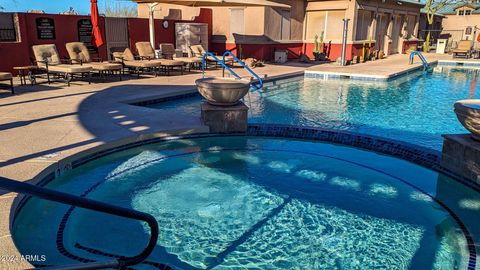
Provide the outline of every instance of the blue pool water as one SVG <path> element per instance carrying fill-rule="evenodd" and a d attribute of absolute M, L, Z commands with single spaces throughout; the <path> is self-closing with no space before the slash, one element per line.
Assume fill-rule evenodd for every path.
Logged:
<path fill-rule="evenodd" d="M 445 176 L 401 160 L 339 145 L 275 138 L 241 136 L 185 139 L 148 145 L 116 153 L 85 164 L 57 178 L 47 185 L 51 188 L 150 213 L 157 218 L 160 228 L 159 243 L 148 261 L 167 264 L 178 269 L 386 269 L 466 269 L 469 255 L 465 233 L 460 226 L 460 219 L 476 240 L 479 234 L 480 195 Z M 132 255 L 141 250 L 146 243 L 149 231 L 143 223 L 75 208 L 70 214 L 67 206 L 32 198 L 18 214 L 13 225 L 12 234 L 17 246 L 23 254 L 43 254 L 47 256 L 46 264 L 77 263 L 69 254 L 77 258 L 105 260 L 109 257 L 91 253 L 92 249 L 115 255 Z M 145 264 L 137 268 L 153 269 Z"/>
<path fill-rule="evenodd" d="M 368 82 L 344 79 L 321 80 L 298 78 L 294 80 L 282 80 L 272 83 L 268 83 L 262 93 L 256 92 L 245 98 L 245 103 L 250 107 L 249 118 L 250 123 L 268 123 L 316 126 L 385 137 L 411 143 L 438 150 L 442 147 L 442 134 L 467 133 L 457 120 L 453 110 L 454 102 L 461 99 L 480 98 L 480 87 L 478 83 L 479 69 L 458 69 L 439 66 L 432 72 L 426 74 L 418 73 L 387 82 Z M 161 110 L 174 110 L 184 114 L 199 116 L 199 104 L 201 97 L 192 98 L 155 104 L 149 107 Z"/>

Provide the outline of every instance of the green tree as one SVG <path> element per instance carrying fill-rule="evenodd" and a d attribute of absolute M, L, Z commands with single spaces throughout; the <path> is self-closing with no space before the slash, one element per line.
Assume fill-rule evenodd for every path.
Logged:
<path fill-rule="evenodd" d="M 448 5 L 451 5 L 463 3 L 467 3 L 466 1 L 450 0 L 426 0 L 424 10 L 426 11 L 427 19 L 427 34 L 423 47 L 423 51 L 427 53 L 430 49 L 430 43 L 431 31 L 432 25 L 434 21 L 434 17 L 437 13 L 437 12 L 443 8 Z"/>

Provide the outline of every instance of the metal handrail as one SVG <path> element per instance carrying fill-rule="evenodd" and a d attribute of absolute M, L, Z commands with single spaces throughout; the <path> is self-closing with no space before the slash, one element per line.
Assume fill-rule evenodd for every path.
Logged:
<path fill-rule="evenodd" d="M 141 253 L 135 256 L 129 257 L 120 257 L 117 261 L 116 268 L 123 268 L 141 263 L 151 254 L 155 247 L 158 239 L 159 228 L 156 220 L 152 215 L 138 211 L 101 202 L 94 200 L 73 195 L 66 193 L 53 190 L 27 183 L 20 182 L 1 177 L 0 178 L 0 188 L 5 190 L 37 197 L 47 200 L 78 207 L 109 214 L 122 217 L 143 221 L 147 223 L 151 231 L 149 243 Z"/>
<path fill-rule="evenodd" d="M 225 65 L 224 61 L 221 60 L 211 52 L 207 52 L 203 54 L 202 59 L 202 75 L 203 79 L 205 76 L 205 68 L 206 58 L 209 56 L 213 57 L 215 60 L 217 62 L 221 64 L 223 68 L 227 70 L 238 79 L 241 79 L 241 77 L 226 65 Z"/>
<path fill-rule="evenodd" d="M 424 57 L 419 51 L 413 51 L 410 53 L 409 60 L 410 64 L 413 64 L 413 60 L 415 55 L 417 55 L 421 61 L 423 65 L 425 71 L 427 68 L 428 70 L 429 64 Z"/>
<path fill-rule="evenodd" d="M 225 57 L 229 55 L 242 66 L 254 76 L 258 81 L 258 86 L 253 83 L 252 82 L 252 86 L 253 86 L 258 90 L 263 88 L 263 80 L 252 70 L 242 61 L 238 58 L 230 51 L 225 51 L 223 55 L 223 62 L 225 62 Z"/>

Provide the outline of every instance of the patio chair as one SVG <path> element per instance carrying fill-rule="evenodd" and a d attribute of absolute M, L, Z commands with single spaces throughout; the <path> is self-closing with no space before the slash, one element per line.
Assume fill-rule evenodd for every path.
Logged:
<path fill-rule="evenodd" d="M 92 58 L 86 46 L 83 42 L 71 42 L 66 44 L 66 49 L 72 62 L 72 63 L 76 63 L 85 66 L 91 67 L 95 71 L 96 71 L 104 78 L 105 73 L 109 73 L 114 74 L 116 71 L 119 76 L 119 79 L 122 80 L 122 70 L 123 68 L 121 64 L 117 63 L 103 62 L 101 58 Z M 91 61 L 95 59 L 97 62 Z"/>
<path fill-rule="evenodd" d="M 161 64 L 162 71 L 166 72 L 168 76 L 169 74 L 170 76 L 170 71 L 172 71 L 176 68 L 180 68 L 181 73 L 183 76 L 184 65 L 186 64 L 182 61 L 180 61 L 169 59 L 156 59 L 155 54 L 155 52 L 150 43 L 151 42 L 137 42 L 135 45 L 140 58 L 155 61 L 159 61 Z"/>
<path fill-rule="evenodd" d="M 7 72 L 0 72 L 0 81 L 9 81 L 10 83 L 10 88 L 12 95 L 15 94 L 14 90 L 13 77 L 11 73 Z"/>
<path fill-rule="evenodd" d="M 169 43 L 163 43 L 159 45 L 160 50 L 162 54 L 165 59 L 170 59 L 184 62 L 188 67 L 189 71 L 193 68 L 197 67 L 201 68 L 202 59 L 198 57 L 177 57 L 173 56 L 176 55 L 175 49 L 173 44 Z"/>
<path fill-rule="evenodd" d="M 36 45 L 32 46 L 32 48 L 38 68 L 46 71 L 48 83 L 52 82 L 50 81 L 50 75 L 63 76 L 68 86 L 75 75 L 79 74 L 83 77 L 87 76 L 89 85 L 91 82 L 91 74 L 92 68 L 89 66 L 84 66 L 75 64 L 71 64 L 71 61 L 62 60 L 59 55 L 55 45 L 53 44 L 47 44 L 45 45 Z"/>
<path fill-rule="evenodd" d="M 122 65 L 130 70 L 134 70 L 139 78 L 141 73 L 145 73 L 152 72 L 156 77 L 158 74 L 158 69 L 161 68 L 161 62 L 154 60 L 140 60 L 138 56 L 137 58 L 128 47 L 122 53 L 116 52 L 112 53 L 114 61 L 122 63 Z"/>
<path fill-rule="evenodd" d="M 459 41 L 456 49 L 452 50 L 453 56 L 453 58 L 457 57 L 460 55 L 466 57 L 464 58 L 469 58 L 470 56 L 473 44 L 474 43 L 470 40 L 462 40 L 460 41 Z"/>
<path fill-rule="evenodd" d="M 193 56 L 201 58 L 208 52 L 203 48 L 203 46 L 199 44 L 200 45 L 194 45 L 190 46 L 190 50 L 192 51 L 193 55 Z M 206 58 L 207 64 L 210 63 L 214 63 L 216 67 L 217 67 L 219 63 L 211 56 L 207 56 Z M 234 60 L 231 56 L 227 56 L 225 59 L 225 64 L 233 66 Z M 222 60 L 222 57 L 220 56 L 217 57 L 221 60 Z M 216 55 L 215 53 L 212 54 Z"/>

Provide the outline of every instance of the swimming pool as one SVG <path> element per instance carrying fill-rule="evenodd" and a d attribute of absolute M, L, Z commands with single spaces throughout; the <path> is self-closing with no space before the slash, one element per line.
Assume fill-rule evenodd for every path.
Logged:
<path fill-rule="evenodd" d="M 151 144 L 122 151 L 88 162 L 52 180 L 46 187 L 150 213 L 157 218 L 160 228 L 158 244 L 153 254 L 141 268 L 150 269 L 156 263 L 164 263 L 178 269 L 271 269 L 367 269 L 387 267 L 391 269 L 466 269 L 473 260 L 468 248 L 479 236 L 480 197 L 478 193 L 443 175 L 402 160 L 340 145 L 282 138 L 239 136 L 193 137 Z M 68 264 L 80 260 L 105 259 L 109 256 L 132 255 L 141 249 L 147 240 L 148 229 L 141 223 L 31 198 L 16 215 L 12 230 L 14 241 L 22 254 L 46 254 L 46 264 Z"/>
<path fill-rule="evenodd" d="M 454 102 L 461 99 L 480 98 L 478 81 L 479 70 L 437 66 L 434 71 L 424 74 L 420 72 L 387 82 L 378 82 L 341 79 L 318 80 L 303 77 L 267 83 L 263 91 L 250 93 L 245 99 L 245 103 L 250 107 L 249 116 L 249 123 L 265 123 L 286 124 L 321 127 L 379 136 L 411 143 L 437 150 L 441 150 L 443 140 L 440 134 L 454 134 L 467 132 L 457 120 L 453 108 Z M 181 114 L 192 115 L 200 118 L 199 103 L 202 97 L 190 98 L 164 102 L 147 106 L 161 110 L 173 110 Z"/>

